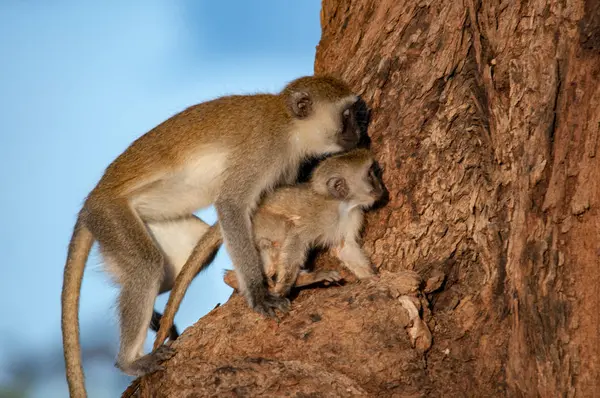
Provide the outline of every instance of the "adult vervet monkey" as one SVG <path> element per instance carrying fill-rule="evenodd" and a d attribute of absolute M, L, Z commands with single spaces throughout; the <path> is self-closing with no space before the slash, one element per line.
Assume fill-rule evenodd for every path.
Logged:
<path fill-rule="evenodd" d="M 147 355 L 143 355 L 143 346 L 157 294 L 170 290 L 176 276 L 209 226 L 192 213 L 211 204 L 215 205 L 227 250 L 235 266 L 240 289 L 253 309 L 268 316 L 274 316 L 274 310 L 288 311 L 289 300 L 269 294 L 258 251 L 254 245 L 250 217 L 261 195 L 282 182 L 294 182 L 301 162 L 307 158 L 351 149 L 358 143 L 360 132 L 355 115 L 356 96 L 343 81 L 329 76 L 308 76 L 292 81 L 279 94 L 236 95 L 223 97 L 193 106 L 170 118 L 136 140 L 108 167 L 97 185 L 88 196 L 79 214 L 70 244 L 64 275 L 62 299 L 62 327 L 67 376 L 71 396 L 84 397 L 85 393 L 79 337 L 78 312 L 80 288 L 85 264 L 93 242 L 97 241 L 108 270 L 121 286 L 119 305 L 121 343 L 116 365 L 127 374 L 138 376 L 160 369 L 160 362 L 174 354 L 168 347 L 162 347 Z"/>
<path fill-rule="evenodd" d="M 359 237 L 363 226 L 364 212 L 382 200 L 387 192 L 381 180 L 378 167 L 370 151 L 366 149 L 356 149 L 345 153 L 331 156 L 320 162 L 313 172 L 308 182 L 291 186 L 281 187 L 265 195 L 252 217 L 255 244 L 259 249 L 263 262 L 264 271 L 272 292 L 281 297 L 287 297 L 292 286 L 304 286 L 319 282 L 334 282 L 342 279 L 336 271 L 322 271 L 311 273 L 299 273 L 306 260 L 308 251 L 316 246 L 331 248 L 346 267 L 360 280 L 373 277 L 374 271 L 359 242 Z M 185 266 L 176 279 L 161 321 L 154 345 L 157 349 L 165 341 L 173 327 L 173 320 L 185 293 L 201 265 L 211 260 L 202 256 L 217 250 L 221 243 L 219 229 L 212 226 L 210 231 L 203 236 L 203 251 L 198 250 L 192 255 L 196 258 Z M 233 271 L 227 271 L 224 277 L 226 283 L 238 291 L 239 285 Z"/>

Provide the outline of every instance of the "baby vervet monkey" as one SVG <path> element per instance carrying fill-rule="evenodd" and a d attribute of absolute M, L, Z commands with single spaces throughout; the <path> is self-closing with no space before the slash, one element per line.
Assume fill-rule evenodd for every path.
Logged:
<path fill-rule="evenodd" d="M 292 81 L 278 94 L 237 95 L 223 97 L 193 106 L 175 115 L 136 140 L 110 164 L 97 185 L 88 196 L 79 214 L 70 244 L 64 275 L 62 299 L 62 325 L 65 359 L 71 397 L 85 397 L 84 377 L 81 365 L 78 316 L 80 290 L 84 267 L 93 242 L 97 241 L 108 270 L 120 285 L 119 306 L 121 342 L 116 366 L 129 375 L 139 376 L 159 369 L 161 361 L 174 354 L 168 347 L 164 347 L 143 356 L 143 346 L 157 294 L 170 290 L 176 276 L 197 248 L 207 247 L 203 239 L 208 227 L 203 221 L 193 215 L 194 211 L 214 203 L 227 250 L 234 263 L 241 290 L 251 307 L 260 313 L 273 317 L 275 308 L 286 312 L 289 301 L 269 293 L 258 251 L 253 242 L 250 217 L 262 193 L 282 183 L 295 181 L 300 163 L 306 158 L 353 149 L 359 141 L 360 130 L 355 117 L 357 97 L 344 82 L 329 76 L 308 76 Z"/>
<path fill-rule="evenodd" d="M 331 282 L 340 280 L 339 274 L 333 270 L 299 274 L 309 250 L 316 246 L 332 248 L 337 256 L 350 271 L 361 280 L 375 275 L 370 263 L 358 242 L 363 223 L 364 211 L 381 199 L 385 192 L 382 182 L 376 172 L 376 164 L 370 152 L 365 149 L 357 149 L 346 153 L 325 158 L 315 169 L 309 182 L 292 186 L 282 187 L 266 195 L 252 218 L 255 243 L 259 249 L 263 262 L 264 271 L 275 295 L 286 298 L 293 286 L 303 286 L 323 281 Z M 177 278 L 165 310 L 155 344 L 156 348 L 165 341 L 180 303 L 197 270 L 184 268 Z M 227 271 L 224 279 L 227 284 L 237 290 L 239 284 L 233 271 Z M 205 259 L 197 256 L 196 263 L 201 264 Z M 217 246 L 219 241 L 212 240 Z"/>
<path fill-rule="evenodd" d="M 262 256 L 265 274 L 269 280 L 275 277 L 272 292 L 279 297 L 287 297 L 293 285 L 302 286 L 321 281 L 339 281 L 339 275 L 334 271 L 323 271 L 299 277 L 300 271 L 305 262 L 309 250 L 316 246 L 331 248 L 344 265 L 360 280 L 373 276 L 374 272 L 358 241 L 363 224 L 364 212 L 382 198 L 384 191 L 382 183 L 375 172 L 376 165 L 370 152 L 365 149 L 357 149 L 347 153 L 330 157 L 321 162 L 314 171 L 309 182 L 295 186 L 281 188 L 266 197 L 259 207 L 253 219 L 254 236 Z M 237 290 L 238 284 L 232 271 L 228 271 L 225 276 L 226 281 L 234 283 L 229 285 Z"/>

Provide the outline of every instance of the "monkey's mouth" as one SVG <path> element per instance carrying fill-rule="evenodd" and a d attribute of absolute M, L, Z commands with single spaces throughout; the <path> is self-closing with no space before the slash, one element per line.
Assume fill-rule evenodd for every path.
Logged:
<path fill-rule="evenodd" d="M 382 199 L 383 195 L 383 192 L 375 192 L 377 193 L 372 193 L 370 196 L 374 202 L 379 200 Z"/>

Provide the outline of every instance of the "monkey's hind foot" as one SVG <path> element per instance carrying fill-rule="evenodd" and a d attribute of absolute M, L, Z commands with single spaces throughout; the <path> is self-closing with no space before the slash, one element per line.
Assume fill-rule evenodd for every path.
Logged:
<path fill-rule="evenodd" d="M 224 274 L 223 279 L 226 284 L 232 288 L 237 291 L 239 291 L 239 287 L 235 273 L 233 270 L 226 270 Z"/>
<path fill-rule="evenodd" d="M 118 362 L 114 365 L 127 374 L 132 376 L 139 377 L 164 369 L 163 362 L 171 358 L 175 355 L 176 351 L 173 348 L 163 345 L 150 353 L 143 356 L 129 364 L 122 364 Z"/>
<path fill-rule="evenodd" d="M 275 310 L 279 310 L 280 312 L 285 313 L 289 312 L 290 308 L 290 300 L 284 297 L 279 297 L 272 294 L 267 291 L 259 299 L 258 297 L 251 301 L 251 306 L 253 310 L 269 318 L 278 319 L 275 313 Z"/>
<path fill-rule="evenodd" d="M 331 283 L 335 282 L 339 282 L 343 279 L 339 272 L 335 271 L 320 271 L 318 275 L 321 280 L 325 282 L 329 282 Z"/>
<path fill-rule="evenodd" d="M 316 283 L 323 283 L 326 285 L 333 283 L 339 282 L 343 279 L 339 272 L 332 270 L 324 270 L 311 273 L 301 273 L 298 277 L 296 283 L 297 287 L 310 285 Z"/>

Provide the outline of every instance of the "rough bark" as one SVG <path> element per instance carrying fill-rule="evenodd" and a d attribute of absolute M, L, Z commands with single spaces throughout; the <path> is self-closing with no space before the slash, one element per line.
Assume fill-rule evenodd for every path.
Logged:
<path fill-rule="evenodd" d="M 600 284 L 600 157 L 597 153 L 600 124 L 600 0 L 505 1 L 324 0 L 321 16 L 323 32 L 315 64 L 316 73 L 334 73 L 347 80 L 371 108 L 370 144 L 384 170 L 384 181 L 390 193 L 390 204 L 368 216 L 364 246 L 383 275 L 380 282 L 301 291 L 293 302 L 294 311 L 278 325 L 252 314 L 237 295 L 199 321 L 173 345 L 179 353 L 166 364 L 166 370 L 141 379 L 141 395 L 160 397 L 241 395 L 340 396 L 595 396 L 600 382 L 600 329 L 599 324 Z M 419 291 L 399 283 L 407 269 L 426 277 L 440 271 L 446 275 L 442 288 L 419 299 L 434 342 L 428 353 L 413 348 L 404 328 L 413 324 L 397 297 L 407 294 L 419 297 Z M 333 266 L 330 259 L 319 259 L 317 265 Z"/>

